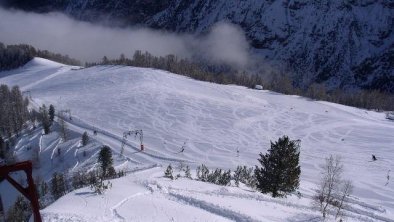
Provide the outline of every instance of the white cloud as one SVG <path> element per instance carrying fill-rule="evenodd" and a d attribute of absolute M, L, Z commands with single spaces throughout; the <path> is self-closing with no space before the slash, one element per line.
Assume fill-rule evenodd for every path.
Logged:
<path fill-rule="evenodd" d="M 61 53 L 85 61 L 98 61 L 105 55 L 111 58 L 116 58 L 122 53 L 129 57 L 131 57 L 135 50 L 147 51 L 155 55 L 161 56 L 169 54 L 174 54 L 181 57 L 203 56 L 214 62 L 222 62 L 239 66 L 246 65 L 249 54 L 249 46 L 242 30 L 234 25 L 226 23 L 219 23 L 213 26 L 207 35 L 200 37 L 184 34 L 177 34 L 144 28 L 113 28 L 92 24 L 87 22 L 77 21 L 59 13 L 39 14 L 13 10 L 0 9 L 0 41 L 6 44 L 17 44 L 24 43 L 33 45 L 35 47 Z"/>

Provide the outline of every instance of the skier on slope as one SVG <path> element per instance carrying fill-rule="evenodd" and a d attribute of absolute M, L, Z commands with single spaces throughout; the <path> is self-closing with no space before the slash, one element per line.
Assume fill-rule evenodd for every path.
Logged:
<path fill-rule="evenodd" d="M 372 160 L 375 161 L 377 160 L 376 156 L 372 154 Z"/>
<path fill-rule="evenodd" d="M 388 170 L 387 175 L 387 181 L 385 185 L 386 187 L 389 183 L 390 177 L 389 173 L 390 175 L 390 170 Z"/>
<path fill-rule="evenodd" d="M 183 147 L 182 145 L 180 153 L 183 153 L 185 149 L 186 145 L 186 142 L 184 142 Z"/>

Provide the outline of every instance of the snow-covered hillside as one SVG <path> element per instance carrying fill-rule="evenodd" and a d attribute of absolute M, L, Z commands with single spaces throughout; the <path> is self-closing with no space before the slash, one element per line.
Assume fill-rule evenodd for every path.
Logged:
<path fill-rule="evenodd" d="M 124 153 L 125 157 L 117 161 L 118 166 L 125 162 L 131 171 L 135 166 L 146 170 L 137 170 L 125 177 L 113 181 L 113 188 L 102 196 L 93 195 L 88 188 L 73 191 L 42 211 L 46 221 L 223 221 L 227 220 L 246 221 L 287 221 L 320 220 L 318 212 L 311 209 L 310 204 L 314 188 L 318 182 L 320 166 L 330 154 L 342 156 L 345 169 L 345 177 L 353 181 L 355 186 L 351 207 L 347 212 L 350 221 L 394 221 L 394 180 L 385 187 L 387 172 L 394 169 L 394 122 L 386 119 L 384 114 L 325 102 L 314 101 L 296 96 L 287 96 L 268 91 L 259 91 L 237 86 L 227 86 L 198 81 L 158 70 L 118 66 L 100 66 L 82 69 L 67 66 L 36 58 L 24 67 L 12 71 L 0 73 L 0 84 L 19 85 L 23 91 L 30 91 L 33 106 L 52 103 L 59 109 L 71 109 L 73 120 L 68 121 L 70 130 L 78 132 L 98 130 L 98 134 L 94 139 L 100 143 L 110 145 L 116 156 L 120 153 L 122 133 L 128 130 L 143 129 L 145 152 L 139 152 L 139 142 L 130 136 Z M 270 142 L 283 135 L 301 140 L 301 200 L 294 196 L 284 199 L 275 199 L 251 191 L 247 188 L 223 187 L 185 179 L 170 181 L 162 177 L 165 168 L 159 166 L 186 164 L 194 168 L 200 164 L 234 170 L 237 165 L 256 166 L 259 152 L 267 152 Z M 370 162 L 372 154 L 376 155 L 378 161 Z M 186 151 L 180 153 L 183 145 Z"/>

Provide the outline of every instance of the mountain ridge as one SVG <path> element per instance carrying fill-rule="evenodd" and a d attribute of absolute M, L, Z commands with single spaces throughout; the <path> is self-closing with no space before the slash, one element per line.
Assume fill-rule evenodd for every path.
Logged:
<path fill-rule="evenodd" d="M 306 87 L 314 82 L 323 83 L 330 89 L 340 88 L 351 89 L 357 88 L 372 89 L 394 93 L 394 66 L 390 59 L 394 56 L 393 48 L 394 42 L 394 5 L 393 1 L 373 0 L 345 0 L 328 1 L 324 0 L 316 1 L 293 0 L 273 1 L 256 1 L 250 0 L 239 2 L 222 0 L 212 1 L 171 0 L 163 1 L 152 0 L 126 1 L 104 1 L 100 0 L 88 1 L 75 0 L 67 1 L 36 1 L 32 3 L 23 0 L 15 1 L 4 0 L 1 5 L 19 8 L 30 11 L 42 12 L 59 11 L 81 20 L 91 21 L 102 20 L 110 20 L 123 25 L 139 25 L 182 33 L 204 34 L 217 22 L 229 22 L 239 25 L 245 33 L 248 40 L 258 54 L 262 55 L 269 61 L 278 62 L 283 69 L 292 73 L 295 84 L 302 87 Z"/>

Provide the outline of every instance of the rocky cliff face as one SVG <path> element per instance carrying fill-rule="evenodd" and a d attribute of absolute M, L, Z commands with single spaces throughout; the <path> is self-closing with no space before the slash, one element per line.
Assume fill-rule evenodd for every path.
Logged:
<path fill-rule="evenodd" d="M 12 1 L 8 0 L 2 4 L 40 12 L 56 10 L 64 12 L 79 19 L 93 21 L 97 19 L 109 18 L 124 24 L 141 24 L 155 28 L 181 32 L 196 33 L 200 34 L 206 32 L 214 24 L 221 21 L 227 21 L 240 25 L 245 32 L 252 46 L 269 60 L 280 62 L 286 69 L 295 73 L 297 84 L 306 85 L 312 82 L 325 83 L 328 87 L 363 88 L 375 88 L 394 93 L 394 68 L 393 61 L 394 33 L 394 2 L 390 0 L 249 0 L 238 1 L 218 0 L 139 0 L 135 1 L 121 0 L 116 1 L 92 0 L 62 0 L 52 1 L 46 0 L 30 2 L 25 0 Z"/>

